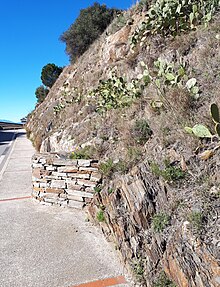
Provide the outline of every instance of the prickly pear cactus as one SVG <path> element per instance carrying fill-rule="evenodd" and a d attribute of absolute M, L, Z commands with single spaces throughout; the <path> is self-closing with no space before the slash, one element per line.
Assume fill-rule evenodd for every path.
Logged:
<path fill-rule="evenodd" d="M 185 127 L 185 131 L 188 133 L 193 134 L 197 137 L 202 138 L 211 138 L 212 136 L 212 135 L 209 130 L 206 126 L 200 124 L 196 124 L 193 128 L 187 127 Z"/>
<path fill-rule="evenodd" d="M 215 127 L 215 130 L 218 136 L 220 137 L 220 123 L 217 123 Z"/>
<path fill-rule="evenodd" d="M 211 103 L 210 110 L 212 118 L 215 123 L 220 123 L 219 109 L 218 108 L 217 104 L 213 103 L 212 105 Z"/>

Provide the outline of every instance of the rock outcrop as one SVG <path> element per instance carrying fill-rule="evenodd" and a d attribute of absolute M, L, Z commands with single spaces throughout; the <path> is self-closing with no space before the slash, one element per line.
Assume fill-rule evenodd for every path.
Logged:
<path fill-rule="evenodd" d="M 141 164 L 139 168 L 135 168 L 130 174 L 114 180 L 114 190 L 109 196 L 107 187 L 103 192 L 96 196 L 92 204 L 89 208 L 90 217 L 94 220 L 96 215 L 97 210 L 100 205 L 105 207 L 105 222 L 101 223 L 101 227 L 106 236 L 112 239 L 120 251 L 123 259 L 131 268 L 137 279 L 141 279 L 143 286 L 152 286 L 158 275 L 158 270 L 164 270 L 177 286 L 186 287 L 215 287 L 219 286 L 220 273 L 219 258 L 219 249 L 220 245 L 219 236 L 219 229 L 220 219 L 217 212 L 219 201 L 217 198 L 213 197 L 216 202 L 209 211 L 207 222 L 201 228 L 201 230 L 195 230 L 196 221 L 190 220 L 190 200 L 187 195 L 181 200 L 177 193 L 185 194 L 181 189 L 172 187 L 159 181 L 153 176 L 147 164 Z M 156 232 L 152 226 L 152 219 L 158 214 L 163 214 L 169 214 L 170 222 L 162 232 Z"/>
<path fill-rule="evenodd" d="M 207 27 L 199 26 L 188 33 L 183 33 L 175 37 L 165 37 L 159 34 L 146 37 L 144 44 L 131 49 L 131 39 L 145 17 L 144 12 L 136 6 L 123 15 L 127 20 L 124 27 L 115 29 L 112 24 L 99 39 L 72 65 L 65 68 L 43 103 L 38 106 L 29 117 L 27 131 L 37 150 L 43 153 L 71 152 L 89 146 L 93 147 L 93 157 L 99 160 L 101 173 L 104 179 L 99 190 L 87 206 L 91 220 L 99 225 L 107 237 L 115 242 L 116 247 L 120 252 L 123 260 L 133 273 L 142 286 L 152 287 L 157 286 L 200 287 L 216 287 L 220 285 L 219 253 L 220 241 L 219 195 L 220 189 L 220 151 L 219 137 L 215 136 L 215 128 L 209 114 L 209 107 L 212 102 L 220 103 L 219 73 L 220 51 L 220 16 L 218 12 Z M 129 92 L 139 80 L 146 79 L 147 85 L 142 84 L 137 90 L 142 92 L 127 105 L 114 108 L 110 105 L 105 112 L 98 112 L 98 107 L 103 100 L 98 94 L 91 93 L 103 83 L 115 84 L 111 77 L 113 72 L 117 75 L 118 84 L 130 101 Z M 197 124 L 204 124 L 213 136 L 209 138 L 199 138 L 187 133 L 184 128 L 191 127 Z M 158 62 L 165 61 L 169 68 L 170 74 L 163 77 Z M 46 188 L 41 185 L 42 174 L 38 174 L 35 188 Z M 65 176 L 56 180 L 65 180 L 70 176 L 65 172 Z M 194 95 L 188 83 L 194 83 Z M 57 177 L 61 166 L 57 166 L 55 172 Z M 102 211 L 102 220 L 96 216 Z M 61 196 L 62 192 L 55 197 L 57 201 Z M 35 196 L 42 198 L 38 191 Z M 172 82 L 173 77 L 178 83 Z M 40 193 L 47 193 L 43 189 Z"/>

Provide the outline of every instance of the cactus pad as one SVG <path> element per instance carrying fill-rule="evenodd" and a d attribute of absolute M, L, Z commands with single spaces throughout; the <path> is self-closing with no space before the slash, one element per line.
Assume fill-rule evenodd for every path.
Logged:
<path fill-rule="evenodd" d="M 220 137 L 220 123 L 217 123 L 215 127 L 216 132 L 219 137 Z"/>
<path fill-rule="evenodd" d="M 215 123 L 220 123 L 220 119 L 218 106 L 214 103 L 212 104 L 211 105 L 210 110 L 212 118 Z"/>

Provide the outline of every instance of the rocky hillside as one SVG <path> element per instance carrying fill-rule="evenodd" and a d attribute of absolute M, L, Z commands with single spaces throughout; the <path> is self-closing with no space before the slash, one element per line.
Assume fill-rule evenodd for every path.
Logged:
<path fill-rule="evenodd" d="M 103 175 L 103 180 L 88 211 L 92 220 L 99 223 L 105 235 L 115 242 L 116 247 L 120 252 L 123 260 L 132 271 L 137 282 L 143 286 L 190 286 L 217 287 L 220 283 L 219 252 L 220 243 L 219 239 L 220 167 L 220 145 L 218 129 L 219 116 L 213 114 L 218 109 L 212 105 L 212 116 L 210 114 L 210 104 L 216 103 L 220 106 L 220 15 L 218 11 L 214 12 L 208 24 L 200 23 L 174 35 L 172 29 L 158 32 L 147 22 L 149 7 L 139 4 L 118 16 L 101 37 L 80 57 L 76 63 L 65 68 L 46 98 L 30 115 L 27 125 L 27 133 L 37 149 L 43 152 L 67 152 L 74 158 L 93 158 L 101 160 L 100 169 Z"/>

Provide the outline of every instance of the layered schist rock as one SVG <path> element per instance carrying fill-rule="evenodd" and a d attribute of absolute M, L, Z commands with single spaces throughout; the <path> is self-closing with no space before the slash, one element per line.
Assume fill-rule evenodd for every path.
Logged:
<path fill-rule="evenodd" d="M 160 272 L 165 271 L 168 277 L 179 287 L 220 287 L 219 252 L 220 245 L 219 198 L 220 184 L 219 171 L 220 167 L 218 146 L 215 150 L 215 161 L 208 160 L 201 166 L 195 152 L 206 148 L 206 140 L 202 141 L 184 133 L 184 125 L 206 124 L 213 133 L 214 127 L 209 117 L 209 105 L 214 101 L 219 102 L 218 82 L 219 68 L 219 14 L 208 30 L 203 28 L 181 35 L 172 41 L 157 35 L 148 39 L 145 46 L 132 52 L 130 48 L 130 41 L 134 31 L 144 19 L 144 15 L 132 11 L 129 22 L 117 32 L 112 32 L 108 29 L 75 64 L 66 67 L 50 91 L 45 101 L 37 107 L 30 117 L 27 128 L 36 147 L 42 152 L 70 152 L 76 148 L 87 145 L 103 147 L 108 142 L 108 152 L 99 160 L 104 161 L 117 155 L 119 159 L 126 148 L 127 140 L 130 135 L 128 122 L 137 119 L 146 119 L 153 131 L 154 144 L 147 143 L 142 150 L 143 161 L 126 175 L 117 174 L 109 181 L 104 181 L 102 191 L 94 195 L 94 186 L 99 183 L 100 177 L 97 162 L 87 161 L 72 161 L 40 155 L 33 159 L 33 196 L 41 202 L 79 208 L 88 206 L 90 216 L 97 224 L 97 213 L 102 209 L 106 221 L 99 223 L 105 235 L 114 241 L 125 263 L 143 279 L 143 286 L 152 287 Z M 160 58 L 176 63 L 179 58 L 185 65 L 189 78 L 196 78 L 200 92 L 198 102 L 193 100 L 194 109 L 189 105 L 188 109 L 183 111 L 183 116 L 179 118 L 178 109 L 187 97 L 182 99 L 177 89 L 173 91 L 172 98 L 163 97 L 171 103 L 167 110 L 152 111 L 156 90 L 151 87 L 141 96 L 142 102 L 135 103 L 129 112 L 119 110 L 120 117 L 114 119 L 116 111 L 109 111 L 103 118 L 95 111 L 95 107 L 87 104 L 87 97 L 90 91 L 97 87 L 100 80 L 108 80 L 111 70 L 117 70 L 119 76 L 123 76 L 129 81 L 143 72 L 140 68 L 141 61 L 146 63 L 154 76 L 155 70 L 154 62 Z M 188 182 L 185 186 L 169 184 L 154 175 L 145 161 L 149 155 L 160 165 L 167 157 L 174 163 L 183 160 L 182 153 L 187 159 L 186 167 L 189 171 Z M 210 209 L 203 224 L 202 234 L 194 233 L 193 224 L 187 216 L 194 210 L 199 212 L 204 209 Z M 162 232 L 158 233 L 152 227 L 153 217 L 161 212 L 170 215 L 170 222 Z M 58 113 L 54 113 L 54 107 L 62 103 L 66 107 Z M 120 118 L 124 119 L 123 129 L 128 131 L 119 131 Z M 171 155 L 174 146 L 181 156 Z M 152 147 L 160 146 L 154 154 Z M 205 196 L 201 198 L 205 187 Z M 186 120 L 188 114 L 193 115 Z M 172 109 L 175 114 L 169 114 Z M 66 104 L 66 100 L 72 103 Z"/>
<path fill-rule="evenodd" d="M 105 236 L 114 241 L 122 256 L 123 261 L 131 270 L 136 271 L 137 266 L 143 270 L 142 279 L 142 286 L 152 287 L 160 270 L 164 270 L 170 279 L 179 287 L 218 287 L 220 282 L 219 251 L 220 244 L 219 237 L 219 228 L 220 220 L 215 212 L 205 228 L 205 234 L 202 238 L 193 232 L 192 225 L 187 219 L 187 214 L 183 217 L 177 217 L 174 205 L 175 192 L 179 192 L 160 181 L 156 180 L 146 163 L 132 169 L 128 175 L 117 177 L 111 182 L 111 195 L 107 185 L 101 193 L 94 194 L 94 188 L 101 180 L 101 175 L 98 168 L 99 164 L 97 160 L 72 160 L 61 157 L 56 154 L 36 154 L 33 158 L 32 168 L 33 190 L 32 196 L 43 204 L 53 204 L 73 208 L 82 208 L 86 206 L 91 219 L 95 222 L 97 221 L 97 212 L 104 206 L 105 222 L 100 224 Z M 166 227 L 164 232 L 158 233 L 152 229 L 152 217 L 162 211 L 172 216 L 170 225 Z"/>
<path fill-rule="evenodd" d="M 30 137 L 35 144 L 36 148 L 42 153 L 47 152 L 70 152 L 76 144 L 75 137 L 75 130 L 79 130 L 79 125 L 82 131 L 88 129 L 86 122 L 93 121 L 96 116 L 91 110 L 87 111 L 87 97 L 90 91 L 98 85 L 100 79 L 108 78 L 116 64 L 121 72 L 127 74 L 128 68 L 127 64 L 125 65 L 127 55 L 131 53 L 129 40 L 136 26 L 128 24 L 115 33 L 108 34 L 107 30 L 108 37 L 104 34 L 92 45 L 90 49 L 83 54 L 81 58 L 78 59 L 77 63 L 64 68 L 63 71 L 51 89 L 47 96 L 47 100 L 40 104 L 33 112 L 27 124 L 27 130 L 31 132 Z M 54 107 L 62 103 L 65 107 L 65 113 L 67 116 L 54 113 Z M 73 112 L 73 106 L 77 104 L 78 98 L 82 97 L 82 107 L 77 107 Z M 131 71 L 130 79 L 135 77 L 139 71 Z M 72 100 L 72 105 L 66 104 L 66 101 L 71 102 Z M 74 120 L 70 119 L 70 117 L 74 117 Z M 38 121 L 42 125 L 37 125 Z M 85 127 L 82 127 L 85 122 Z"/>
<path fill-rule="evenodd" d="M 148 165 L 142 164 L 128 175 L 113 180 L 114 189 L 109 196 L 108 189 L 97 195 L 89 207 L 89 213 L 92 219 L 96 221 L 96 213 L 100 206 L 105 206 L 105 222 L 100 224 L 105 235 L 113 240 L 120 251 L 123 259 L 132 270 L 137 273 L 137 267 L 144 272 L 141 274 L 142 286 L 152 287 L 158 275 L 161 270 L 165 271 L 168 277 L 179 287 L 215 287 L 219 286 L 220 279 L 219 252 L 220 243 L 219 238 L 219 226 L 220 222 L 215 213 L 210 215 L 210 220 L 204 228 L 204 233 L 202 237 L 194 233 L 192 223 L 187 221 L 188 213 L 179 216 L 176 208 L 182 208 L 179 203 L 174 201 L 175 194 L 181 191 L 178 189 L 172 188 L 160 181 L 156 180 L 150 171 Z M 154 215 L 161 212 L 167 213 L 171 216 L 171 220 L 168 226 L 160 233 L 154 231 L 152 227 L 152 219 Z M 174 206 L 176 204 L 180 206 Z"/>
<path fill-rule="evenodd" d="M 219 238 L 219 234 L 217 230 L 211 235 L 213 239 L 217 240 L 214 244 L 208 240 L 205 242 L 196 237 L 187 229 L 187 225 L 189 225 L 189 222 L 184 222 L 180 229 L 176 230 L 176 233 L 168 243 L 166 250 L 163 257 L 163 265 L 164 269 L 169 276 L 174 279 L 178 286 L 185 287 L 210 287 L 216 287 L 220 285 L 220 280 L 219 251 L 220 245 Z M 220 221 L 218 220 L 217 224 L 219 225 Z"/>

